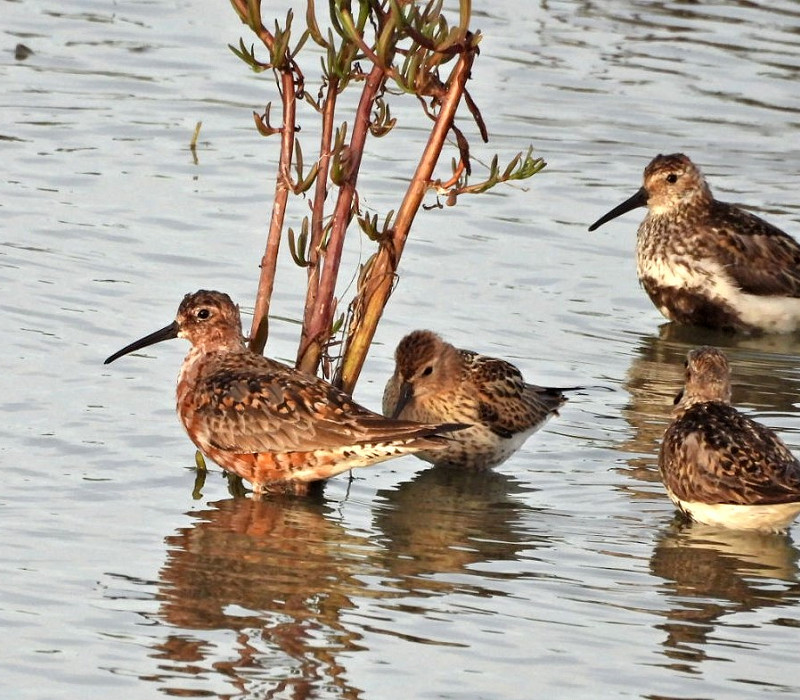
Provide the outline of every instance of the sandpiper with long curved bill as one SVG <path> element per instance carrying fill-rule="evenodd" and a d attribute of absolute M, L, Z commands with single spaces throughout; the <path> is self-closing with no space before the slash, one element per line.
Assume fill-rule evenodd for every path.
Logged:
<path fill-rule="evenodd" d="M 713 347 L 703 347 L 687 353 L 685 389 L 676 398 L 674 416 L 664 435 L 659 456 L 660 475 L 671 500 L 688 518 L 713 526 L 769 532 L 784 532 L 800 512 L 800 463 L 772 430 L 742 414 L 731 405 L 731 385 L 729 364 L 723 352 Z"/>
<path fill-rule="evenodd" d="M 738 207 L 715 199 L 703 175 L 687 156 L 678 154 L 656 156 L 645 168 L 643 186 L 636 194 L 607 213 L 589 227 L 590 232 L 634 208 L 647 206 L 648 213 L 637 230 L 637 269 L 639 280 L 652 301 L 665 317 L 678 323 L 745 332 L 792 332 L 800 329 L 800 246 L 795 239 L 761 218 Z"/>
<path fill-rule="evenodd" d="M 225 469 L 252 483 L 253 492 L 276 491 L 303 494 L 314 483 L 356 467 L 361 467 L 422 450 L 431 453 L 448 446 L 448 434 L 465 426 L 450 424 L 425 425 L 405 420 L 388 419 L 355 403 L 350 396 L 321 379 L 252 352 L 244 344 L 238 307 L 224 293 L 202 290 L 184 297 L 173 323 L 129 345 L 105 359 L 106 365 L 122 356 L 164 340 L 178 337 L 188 339 L 192 345 L 181 367 L 177 385 L 177 412 L 190 438 L 201 452 Z"/>

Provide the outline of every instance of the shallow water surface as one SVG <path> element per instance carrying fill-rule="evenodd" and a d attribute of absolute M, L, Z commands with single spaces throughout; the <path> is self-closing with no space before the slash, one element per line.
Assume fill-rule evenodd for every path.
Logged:
<path fill-rule="evenodd" d="M 677 523 L 654 467 L 687 350 L 703 342 L 723 346 L 733 362 L 735 403 L 774 427 L 797 451 L 798 338 L 734 337 L 666 325 L 637 284 L 633 250 L 640 209 L 589 235 L 586 225 L 639 188 L 643 166 L 658 152 L 684 151 L 702 166 L 719 198 L 744 202 L 789 233 L 800 234 L 797 192 L 800 11 L 795 3 L 501 2 L 475 4 L 475 24 L 485 35 L 470 87 L 493 137 L 482 147 L 466 115 L 461 119 L 478 158 L 507 157 L 532 143 L 549 167 L 531 181 L 418 215 L 399 278 L 356 394 L 358 401 L 377 409 L 397 341 L 412 328 L 430 327 L 458 346 L 508 358 L 539 384 L 588 386 L 508 462 L 489 474 L 452 474 L 408 457 L 332 480 L 319 498 L 255 500 L 231 496 L 216 467 L 195 491 L 194 449 L 174 417 L 174 379 L 184 348 L 181 341 L 154 347 L 104 368 L 101 361 L 115 349 L 169 322 L 184 292 L 217 287 L 251 310 L 271 193 L 277 142 L 257 136 L 250 114 L 275 98 L 270 75 L 253 75 L 227 50 L 244 32 L 228 5 L 201 0 L 4 4 L 1 209 L 5 226 L 0 252 L 6 351 L 0 359 L 3 392 L 0 452 L 3 465 L 0 619 L 5 632 L 0 695 L 21 698 L 273 697 L 420 698 L 749 698 L 756 694 L 797 695 L 798 549 L 791 537 L 723 533 Z M 415 102 L 399 102 L 399 131 L 368 146 L 361 197 L 378 211 L 393 208 L 424 138 Z M 296 346 L 304 276 L 284 253 L 273 306 L 269 354 L 291 362 Z M 372 249 L 354 238 L 346 264 L 363 261 Z M 203 121 L 196 161 L 187 147 L 196 121 Z M 17 42 L 34 50 L 24 61 L 13 58 Z"/>

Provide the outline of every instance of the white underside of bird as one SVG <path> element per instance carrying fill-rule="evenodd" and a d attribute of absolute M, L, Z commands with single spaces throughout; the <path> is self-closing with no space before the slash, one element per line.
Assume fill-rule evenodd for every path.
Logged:
<path fill-rule="evenodd" d="M 794 502 L 775 504 L 753 505 L 729 504 L 712 504 L 680 499 L 672 492 L 668 490 L 669 497 L 680 509 L 695 521 L 708 525 L 735 529 L 765 532 L 784 532 L 800 512 L 800 502 Z"/>
<path fill-rule="evenodd" d="M 648 278 L 662 287 L 667 287 L 686 292 L 693 292 L 715 302 L 726 304 L 739 318 L 742 324 L 768 332 L 781 333 L 790 333 L 800 328 L 800 298 L 751 294 L 743 291 L 731 278 L 722 265 L 708 258 L 698 260 L 676 256 L 670 259 L 664 256 L 655 256 L 645 259 L 639 258 L 637 265 L 639 279 Z M 663 306 L 659 309 L 665 317 L 671 318 L 669 309 Z"/>

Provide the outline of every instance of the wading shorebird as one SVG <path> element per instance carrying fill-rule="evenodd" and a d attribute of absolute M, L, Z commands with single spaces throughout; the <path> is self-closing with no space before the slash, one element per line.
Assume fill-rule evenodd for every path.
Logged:
<path fill-rule="evenodd" d="M 192 345 L 180 370 L 177 386 L 177 412 L 190 438 L 200 451 L 226 470 L 250 482 L 255 493 L 274 491 L 303 494 L 311 484 L 356 467 L 368 466 L 401 455 L 445 448 L 449 441 L 444 435 L 465 426 L 450 424 L 428 425 L 386 418 L 355 403 L 350 396 L 318 378 L 252 352 L 244 344 L 238 307 L 224 293 L 202 290 L 184 297 L 173 323 L 129 345 L 105 359 L 105 365 L 129 353 L 167 339 L 186 338 Z"/>
<path fill-rule="evenodd" d="M 565 389 L 541 387 L 525 383 L 519 369 L 506 361 L 456 348 L 429 330 L 416 330 L 402 339 L 395 352 L 396 367 L 385 388 L 383 399 L 383 411 L 386 416 L 426 422 L 443 421 L 466 424 L 470 426 L 452 435 L 446 447 L 436 451 L 419 451 L 416 456 L 436 465 L 483 469 L 499 465 L 520 448 L 527 438 L 543 426 L 567 400 L 562 392 L 580 388 Z"/>
<path fill-rule="evenodd" d="M 613 209 L 589 227 L 590 231 L 635 208 L 646 206 L 648 211 L 637 232 L 637 269 L 639 280 L 652 301 L 665 317 L 678 323 L 745 332 L 792 332 L 800 328 L 800 244 L 784 232 L 760 218 L 731 204 L 716 200 L 699 169 L 683 154 L 657 155 L 645 168 L 643 187 L 630 198 Z"/>
<path fill-rule="evenodd" d="M 800 512 L 800 463 L 773 431 L 738 412 L 731 404 L 730 368 L 725 355 L 717 348 L 704 347 L 688 352 L 685 388 L 677 397 L 673 420 L 665 432 L 659 455 L 659 471 L 670 499 L 688 518 L 713 526 L 768 532 L 783 532 Z"/>

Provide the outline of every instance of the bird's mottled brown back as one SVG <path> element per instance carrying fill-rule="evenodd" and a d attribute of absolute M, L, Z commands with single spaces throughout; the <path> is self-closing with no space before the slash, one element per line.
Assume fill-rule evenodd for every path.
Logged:
<path fill-rule="evenodd" d="M 470 394 L 476 397 L 479 418 L 494 432 L 503 437 L 510 437 L 517 433 L 524 432 L 541 423 L 551 414 L 555 414 L 558 408 L 566 402 L 566 398 L 559 389 L 551 389 L 527 384 L 518 368 L 504 360 L 488 357 L 463 350 L 467 374 L 471 379 Z"/>
<path fill-rule="evenodd" d="M 787 447 L 771 430 L 741 414 L 735 408 L 721 402 L 704 402 L 691 405 L 670 425 L 665 434 L 659 458 L 659 468 L 666 487 L 681 499 L 706 503 L 722 503 L 752 505 L 786 503 L 800 500 L 800 465 Z"/>
<path fill-rule="evenodd" d="M 204 356 L 197 384 L 191 388 L 186 400 L 193 402 L 195 431 L 208 435 L 214 447 L 235 452 L 300 452 L 337 448 L 343 445 L 407 439 L 420 435 L 420 424 L 389 420 L 362 407 L 343 392 L 311 375 L 305 375 L 270 359 L 247 352 L 240 356 L 234 353 L 209 353 Z"/>

